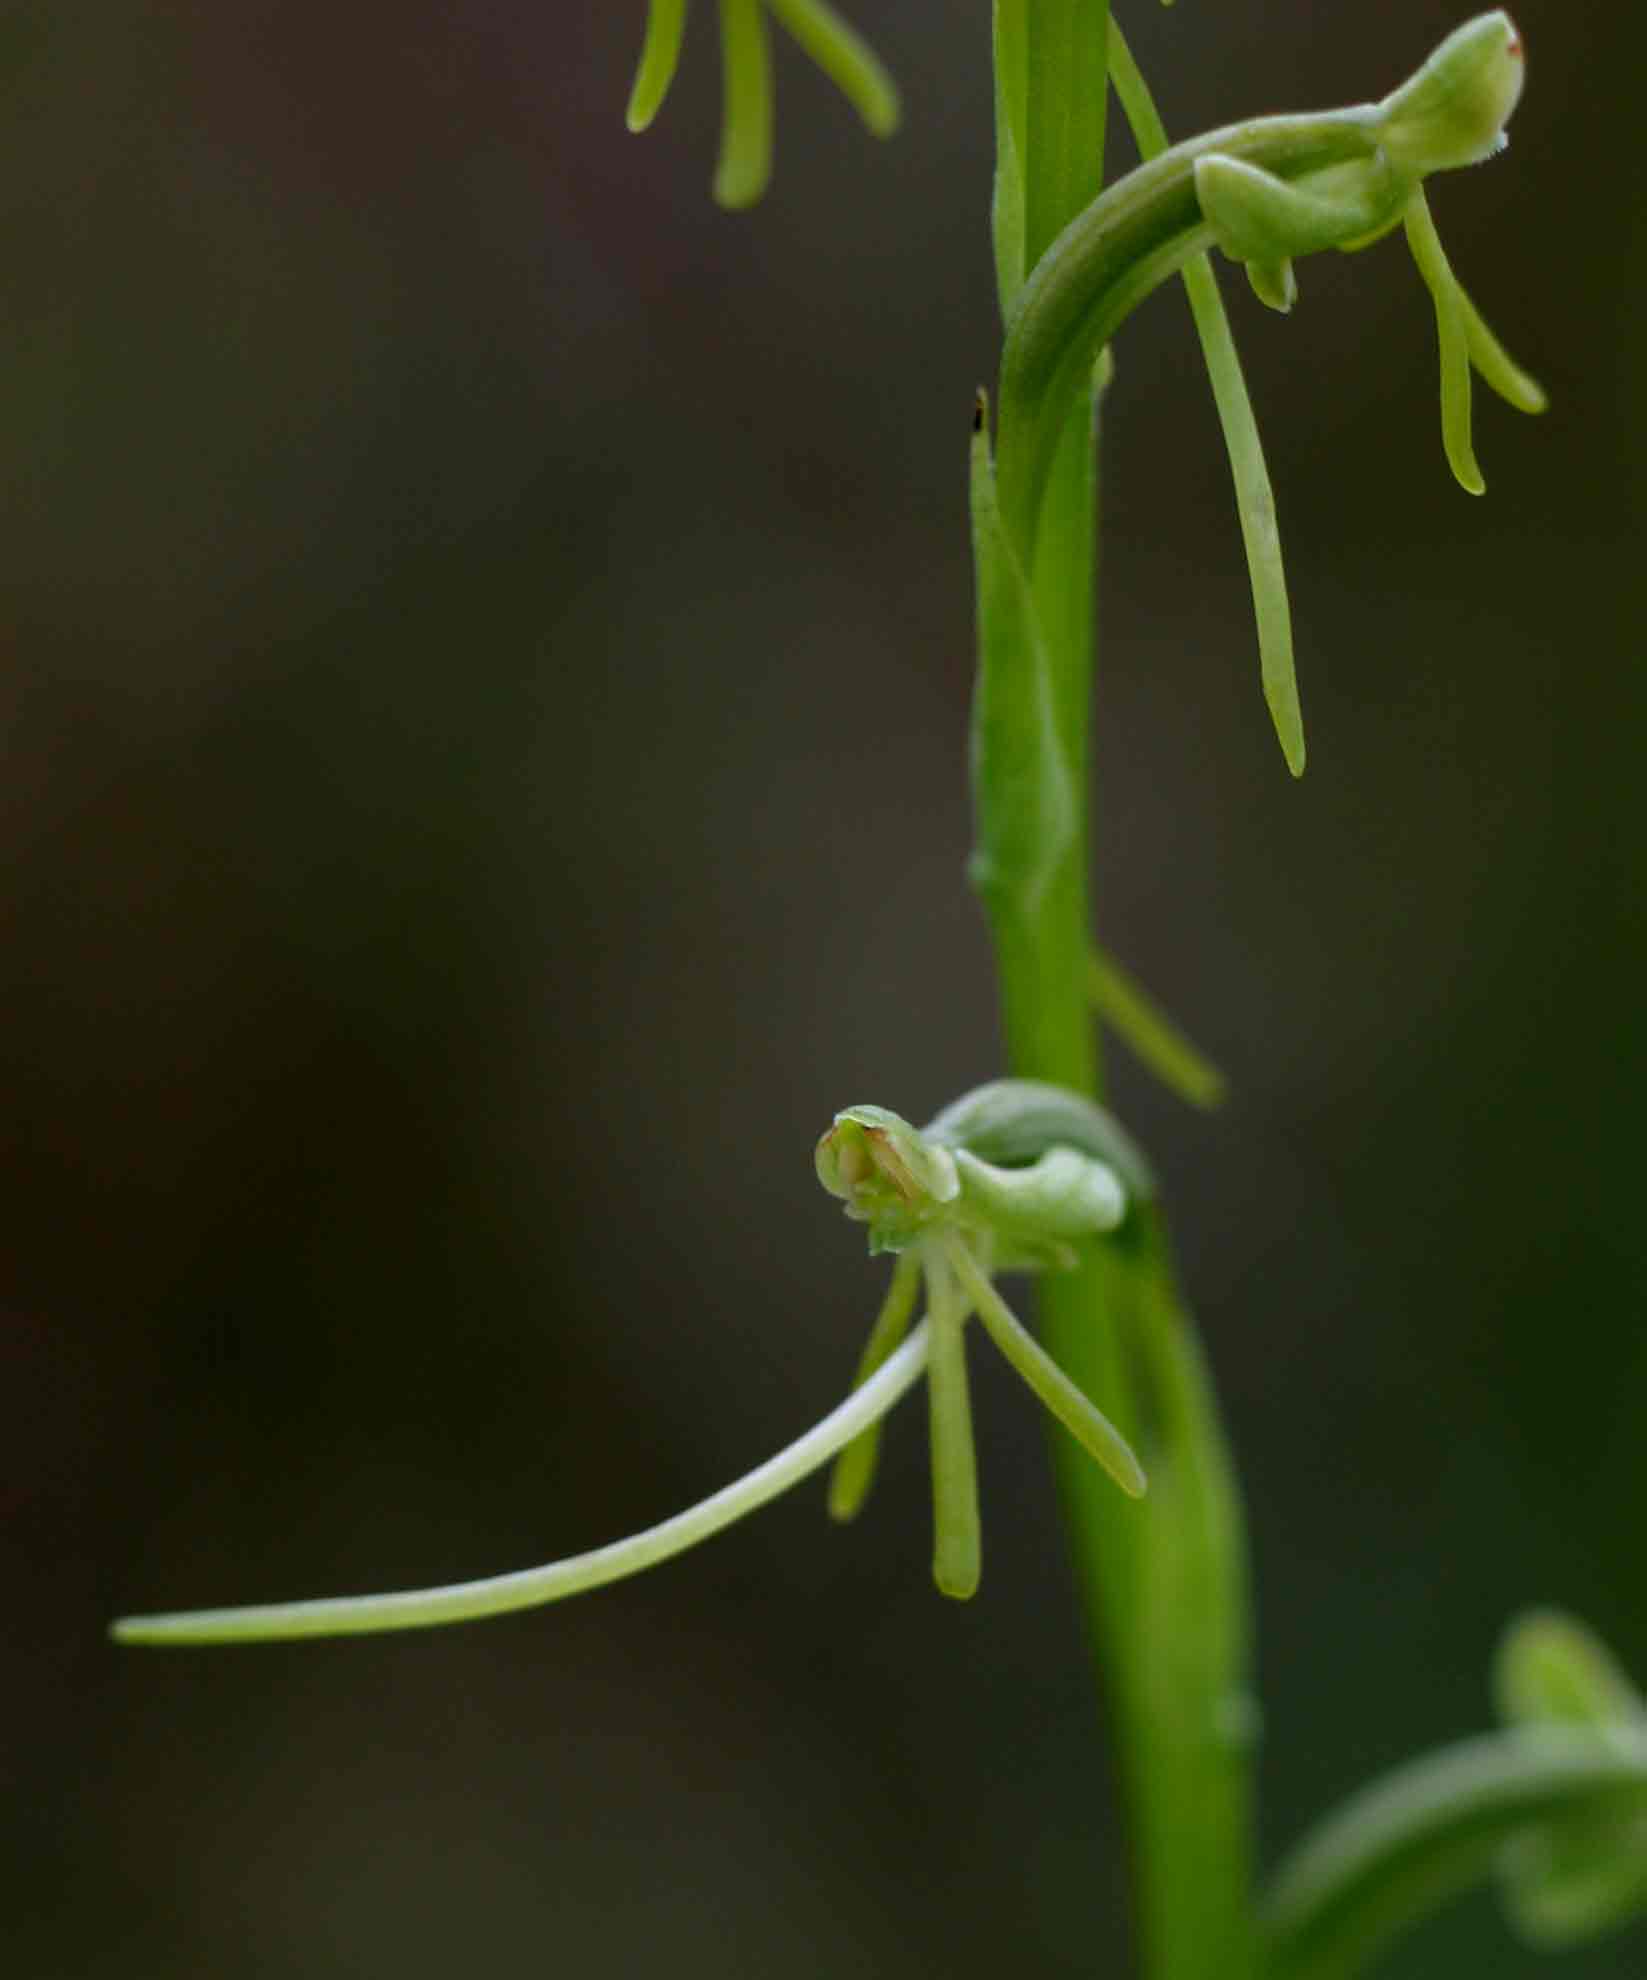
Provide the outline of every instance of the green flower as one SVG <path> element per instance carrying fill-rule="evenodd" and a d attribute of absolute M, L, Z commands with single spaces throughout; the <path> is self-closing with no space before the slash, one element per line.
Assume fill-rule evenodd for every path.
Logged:
<path fill-rule="evenodd" d="M 700 1504 L 624 1540 L 539 1567 L 440 1588 L 121 1618 L 110 1632 L 121 1643 L 177 1646 L 360 1634 L 442 1625 L 542 1605 L 631 1575 L 700 1543 L 836 1459 L 829 1503 L 834 1518 L 848 1519 L 861 1507 L 873 1476 L 880 1420 L 924 1373 L 929 1375 L 936 1535 L 933 1573 L 942 1592 L 969 1597 L 979 1584 L 979 1525 L 963 1331 L 973 1311 L 1040 1399 L 1129 1494 L 1143 1493 L 1144 1475 L 1127 1441 L 1032 1339 L 995 1289 L 991 1274 L 1007 1266 L 1058 1266 L 1072 1262 L 1077 1241 L 1115 1230 L 1150 1191 L 1147 1167 L 1120 1129 L 1099 1108 L 1055 1088 L 1005 1080 L 976 1090 L 944 1111 L 923 1133 L 884 1109 L 857 1106 L 838 1115 L 816 1150 L 819 1177 L 871 1231 L 871 1250 L 898 1253 L 891 1286 L 849 1396 L 795 1442 Z M 927 1316 L 910 1330 L 923 1278 L 927 1287 Z"/>

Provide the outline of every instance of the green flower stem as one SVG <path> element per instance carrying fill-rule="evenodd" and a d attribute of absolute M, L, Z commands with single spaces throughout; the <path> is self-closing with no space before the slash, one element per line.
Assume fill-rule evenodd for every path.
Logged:
<path fill-rule="evenodd" d="M 1100 5 L 1088 4 L 1086 34 L 1058 43 L 1070 14 L 1057 0 L 998 0 L 995 24 L 1000 155 L 994 221 L 997 262 L 1010 319 L 997 428 L 996 533 L 980 532 L 980 713 L 993 732 L 974 738 L 974 793 L 991 885 L 979 885 L 995 946 L 1008 1057 L 1014 1074 L 1098 1096 L 1100 1069 L 1091 1003 L 1087 803 L 1095 487 L 1095 361 L 1128 306 L 1209 239 L 1195 203 L 1191 146 L 1082 207 L 1056 167 L 1060 147 L 1035 133 L 1092 116 L 1106 96 Z M 1245 1746 L 1228 1735 L 1243 1686 L 1246 1633 L 1243 1547 L 1220 1434 L 1188 1322 L 1165 1302 L 1150 1220 L 1105 1246 L 1083 1245 L 1077 1269 L 1039 1277 L 1040 1342 L 1062 1373 L 1139 1447 L 1151 1490 L 1139 1503 L 1123 1498 L 1071 1437 L 1053 1435 L 1053 1459 L 1101 1681 L 1107 1691 L 1132 1833 L 1143 1968 L 1149 1980 L 1244 1980 L 1251 1937 L 1249 1771 Z M 1355 113 L 1249 134 L 1248 126 L 1201 143 L 1252 143 L 1272 169 L 1304 169 L 1366 154 L 1370 146 Z M 1070 806 L 1025 805 L 1008 773 L 1032 755 L 1039 706 L 1050 702 L 1054 732 L 1048 767 L 1074 787 Z M 1061 231 L 1045 255 L 1026 253 L 1031 213 Z M 992 546 L 1009 569 L 990 568 Z M 1062 60 L 1037 59 L 1061 44 Z"/>
<path fill-rule="evenodd" d="M 873 1423 L 919 1379 L 927 1364 L 930 1331 L 924 1323 L 841 1405 L 772 1459 L 692 1508 L 624 1540 L 538 1568 L 429 1589 L 383 1594 L 121 1618 L 110 1631 L 117 1642 L 163 1646 L 202 1645 L 364 1634 L 462 1622 L 547 1604 L 631 1575 L 690 1548 L 748 1514 L 822 1467 Z"/>
<path fill-rule="evenodd" d="M 1356 1796 L 1280 1869 L 1267 1907 L 1265 1980 L 1352 1980 L 1397 1932 L 1446 1900 L 1498 1872 L 1508 1847 L 1553 1826 L 1580 1820 L 1622 1825 L 1647 1815 L 1647 1733 L 1613 1728 L 1605 1738 L 1584 1731 L 1516 1730 L 1463 1742 L 1407 1765 Z"/>

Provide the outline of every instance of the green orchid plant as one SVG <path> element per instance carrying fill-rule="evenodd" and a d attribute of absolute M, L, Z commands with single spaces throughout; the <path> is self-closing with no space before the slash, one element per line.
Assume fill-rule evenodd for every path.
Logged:
<path fill-rule="evenodd" d="M 888 1109 L 860 1104 L 837 1113 L 814 1153 L 819 1180 L 892 1264 L 891 1281 L 848 1397 L 779 1454 L 697 1506 L 635 1536 L 543 1567 L 429 1590 L 123 1618 L 113 1634 L 127 1644 L 186 1645 L 367 1633 L 476 1619 L 581 1593 L 679 1554 L 831 1463 L 829 1513 L 849 1521 L 870 1492 L 883 1418 L 924 1375 L 928 1384 L 936 1585 L 955 1598 L 979 1589 L 982 1547 L 966 1355 L 973 1316 L 1054 1419 L 1053 1454 L 1075 1570 L 1097 1647 L 1133 1844 L 1139 1955 L 1146 1980 L 1349 1980 L 1398 1932 L 1469 1882 L 1495 1881 L 1514 1925 L 1535 1944 L 1569 1944 L 1647 1911 L 1647 1708 L 1601 1646 L 1571 1619 L 1536 1611 L 1510 1628 L 1496 1668 L 1501 1727 L 1399 1768 L 1328 1817 L 1264 1885 L 1255 1871 L 1250 1596 L 1241 1498 L 1193 1323 L 1175 1285 L 1164 1215 L 1149 1162 L 1102 1104 L 1095 1012 L 1186 1100 L 1216 1105 L 1223 1080 L 1092 936 L 1088 842 L 1098 427 L 1114 338 L 1138 302 L 1174 274 L 1184 281 L 1229 453 L 1255 605 L 1262 685 L 1288 768 L 1303 772 L 1305 748 L 1273 491 L 1209 251 L 1237 261 L 1266 305 L 1291 310 L 1302 256 L 1357 251 L 1401 229 L 1436 310 L 1444 455 L 1462 487 L 1482 492 L 1471 432 L 1472 371 L 1519 410 L 1541 411 L 1544 393 L 1506 354 L 1453 274 L 1429 213 L 1428 181 L 1499 153 L 1526 76 L 1522 37 L 1502 10 L 1465 22 L 1393 92 L 1347 109 L 1245 120 L 1174 146 L 1107 0 L 994 0 L 997 169 L 992 224 L 1005 341 L 993 408 L 978 395 L 969 473 L 979 655 L 970 744 L 976 842 L 968 870 L 994 939 L 1009 1076 L 973 1089 L 919 1129 Z M 769 183 L 772 123 L 768 9 L 883 136 L 897 124 L 897 95 L 876 57 L 824 0 L 718 0 L 726 81 L 717 199 L 747 206 Z M 652 0 L 628 121 L 639 131 L 656 116 L 677 68 L 686 0 Z M 1110 88 L 1134 130 L 1144 162 L 1106 188 L 1100 177 Z M 1035 1276 L 1038 1335 L 1008 1305 L 995 1281 L 1012 1272 Z"/>

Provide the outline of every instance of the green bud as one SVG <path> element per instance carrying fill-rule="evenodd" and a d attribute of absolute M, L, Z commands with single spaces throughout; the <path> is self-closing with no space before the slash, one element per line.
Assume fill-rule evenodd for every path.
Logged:
<path fill-rule="evenodd" d="M 1505 146 L 1505 126 L 1520 96 L 1524 81 L 1524 53 L 1520 34 L 1507 13 L 1499 9 L 1470 21 L 1445 39 L 1415 75 L 1381 102 L 1379 133 L 1383 151 L 1396 172 L 1413 178 L 1482 161 Z"/>

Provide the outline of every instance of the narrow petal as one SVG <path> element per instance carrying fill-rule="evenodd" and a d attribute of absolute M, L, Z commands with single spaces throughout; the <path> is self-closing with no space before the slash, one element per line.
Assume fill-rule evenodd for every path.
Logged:
<path fill-rule="evenodd" d="M 1129 1496 L 1142 1497 L 1148 1487 L 1145 1474 L 1127 1439 L 1034 1341 L 964 1246 L 952 1246 L 949 1255 L 964 1288 L 997 1346 L 1039 1399 Z"/>
<path fill-rule="evenodd" d="M 1274 498 L 1258 428 L 1233 335 L 1209 256 L 1199 253 L 1184 265 L 1182 278 L 1201 345 L 1229 459 L 1254 605 L 1264 695 L 1288 768 L 1296 778 L 1305 770 L 1306 750 L 1294 659 L 1290 608 Z M 1149 90 L 1112 15 L 1110 23 L 1111 79 L 1145 161 L 1167 149 L 1167 136 Z"/>
<path fill-rule="evenodd" d="M 853 1388 L 858 1389 L 871 1378 L 900 1344 L 910 1324 L 920 1283 L 920 1259 L 914 1252 L 901 1254 L 854 1379 Z M 831 1476 L 828 1497 L 829 1517 L 842 1524 L 854 1518 L 866 1500 L 875 1476 L 881 1425 L 878 1417 L 838 1454 Z"/>
<path fill-rule="evenodd" d="M 646 34 L 626 116 L 627 127 L 633 132 L 643 132 L 656 117 L 676 74 L 686 17 L 687 0 L 650 0 Z"/>
<path fill-rule="evenodd" d="M 1471 403 L 1471 363 L 1466 318 L 1461 303 L 1462 293 L 1446 257 L 1421 187 L 1414 192 L 1404 214 L 1405 229 L 1416 266 L 1431 294 L 1436 316 L 1440 356 L 1440 398 L 1444 450 L 1455 477 L 1467 493 L 1484 494 L 1485 484 L 1473 451 Z"/>
<path fill-rule="evenodd" d="M 742 208 L 757 202 L 766 188 L 771 170 L 773 121 L 771 59 L 762 0 L 720 0 L 723 64 L 723 116 L 721 150 L 713 188 L 716 201 L 727 208 Z"/>
<path fill-rule="evenodd" d="M 935 1257 L 929 1264 L 931 1287 L 931 1344 L 928 1371 L 931 1462 L 934 1512 L 933 1579 L 942 1594 L 966 1600 L 975 1594 L 981 1578 L 981 1539 L 975 1455 L 966 1363 L 965 1326 L 967 1307 L 959 1301 L 943 1260 Z"/>
<path fill-rule="evenodd" d="M 1486 324 L 1462 285 L 1456 285 L 1458 304 L 1463 313 L 1465 330 L 1471 361 L 1488 386 L 1514 408 L 1530 415 L 1547 410 L 1548 398 L 1542 387 L 1513 361 Z"/>
<path fill-rule="evenodd" d="M 842 17 L 822 0 L 767 0 L 773 12 L 798 43 L 846 97 L 873 135 L 889 137 L 899 125 L 900 105 L 896 85 L 871 48 Z"/>

